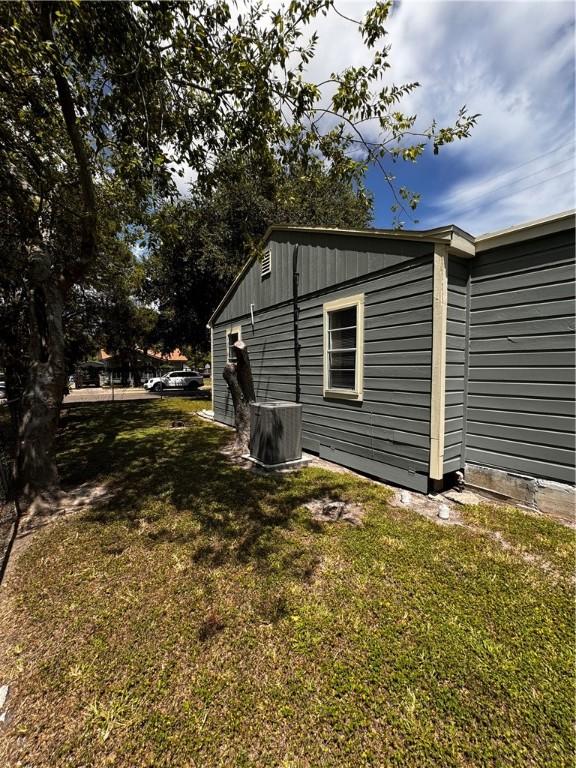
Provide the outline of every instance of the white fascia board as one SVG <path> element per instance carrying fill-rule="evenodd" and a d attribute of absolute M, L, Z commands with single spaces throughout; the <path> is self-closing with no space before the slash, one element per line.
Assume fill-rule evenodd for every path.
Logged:
<path fill-rule="evenodd" d="M 476 248 L 475 243 L 457 232 L 453 232 L 448 246 L 449 250 L 449 254 L 463 258 L 472 258 L 476 256 Z"/>
<path fill-rule="evenodd" d="M 493 248 L 540 237 L 575 228 L 576 222 L 576 210 L 571 210 L 548 217 L 479 236 L 475 239 L 476 253 L 480 253 Z"/>

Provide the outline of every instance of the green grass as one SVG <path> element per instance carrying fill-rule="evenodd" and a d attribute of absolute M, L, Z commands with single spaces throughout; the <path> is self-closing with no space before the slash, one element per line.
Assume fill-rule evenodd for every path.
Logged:
<path fill-rule="evenodd" d="M 464 514 L 473 528 L 437 525 L 411 512 L 388 507 L 386 489 L 350 476 L 311 468 L 290 476 L 260 477 L 230 464 L 218 451 L 230 434 L 192 417 L 198 403 L 171 400 L 74 408 L 65 419 L 59 442 L 62 473 L 67 485 L 106 479 L 112 492 L 108 503 L 43 531 L 22 555 L 1 608 L 2 627 L 10 627 L 0 657 L 0 683 L 11 680 L 10 719 L 0 739 L 0 764 L 40 766 L 213 767 L 240 766 L 298 768 L 325 766 L 573 766 L 573 533 L 558 524 L 510 509 L 468 508 Z M 302 504 L 323 496 L 360 502 L 368 510 L 364 527 L 315 524 Z M 169 429 L 173 418 L 185 419 L 189 429 Z M 493 534 L 498 531 L 509 546 L 505 549 Z"/>

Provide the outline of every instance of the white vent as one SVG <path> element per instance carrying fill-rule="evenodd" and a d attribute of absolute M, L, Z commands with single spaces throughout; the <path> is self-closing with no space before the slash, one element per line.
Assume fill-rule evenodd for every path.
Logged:
<path fill-rule="evenodd" d="M 261 263 L 261 278 L 263 278 L 271 273 L 271 251 L 267 250 L 263 255 Z"/>

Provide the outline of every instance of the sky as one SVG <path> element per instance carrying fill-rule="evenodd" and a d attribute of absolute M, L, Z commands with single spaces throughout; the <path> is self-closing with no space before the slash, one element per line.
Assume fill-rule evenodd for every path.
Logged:
<path fill-rule="evenodd" d="M 416 164 L 396 164 L 398 182 L 422 194 L 422 201 L 415 215 L 417 223 L 403 216 L 405 229 L 422 229 L 454 223 L 475 236 L 575 208 L 575 5 L 571 2 L 531 1 L 404 0 L 397 5 L 387 24 L 392 80 L 398 84 L 416 80 L 422 85 L 402 106 L 404 112 L 418 115 L 417 125 L 424 129 L 434 117 L 440 125 L 453 123 L 461 106 L 481 115 L 471 137 L 441 149 L 436 157 L 430 148 Z M 353 25 L 333 15 L 316 23 L 321 43 L 309 74 L 313 80 L 350 64 L 359 64 L 367 59 L 359 36 Z M 391 227 L 390 194 L 379 170 L 371 169 L 366 180 L 375 198 L 375 226 Z M 346 15 L 359 19 L 371 3 L 341 0 L 336 7 Z"/>
<path fill-rule="evenodd" d="M 426 129 L 434 118 L 440 126 L 454 124 L 460 107 L 466 105 L 470 114 L 481 113 L 470 138 L 442 147 L 435 157 L 430 146 L 417 163 L 398 163 L 393 167 L 398 187 L 404 185 L 421 195 L 422 201 L 412 219 L 402 216 L 405 229 L 425 229 L 454 223 L 475 236 L 575 208 L 575 3 L 552 0 L 399 0 L 388 20 L 385 43 L 390 46 L 388 81 L 399 85 L 416 80 L 422 85 L 399 106 L 405 114 L 418 114 L 416 128 Z M 318 50 L 307 71 L 307 79 L 317 83 L 348 66 L 368 63 L 372 54 L 366 50 L 356 26 L 333 14 L 315 19 L 307 32 L 318 31 Z M 374 227 L 393 227 L 391 193 L 378 168 L 370 168 L 365 181 L 374 196 Z M 344 15 L 360 20 L 373 3 L 365 0 L 336 0 L 336 8 Z M 193 178 L 187 168 L 185 178 L 177 183 L 182 193 Z M 368 129 L 367 138 L 378 138 Z M 240 7 L 251 0 L 237 0 Z M 269 0 L 270 7 L 281 3 Z"/>

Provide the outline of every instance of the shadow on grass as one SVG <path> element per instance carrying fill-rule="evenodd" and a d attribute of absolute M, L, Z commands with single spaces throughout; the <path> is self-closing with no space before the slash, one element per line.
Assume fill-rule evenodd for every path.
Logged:
<path fill-rule="evenodd" d="M 181 403 L 132 402 L 89 406 L 69 412 L 63 421 L 60 458 L 63 480 L 68 484 L 107 479 L 110 501 L 87 514 L 87 520 L 104 524 L 122 522 L 131 527 L 140 526 L 142 519 L 156 524 L 146 537 L 150 545 L 197 542 L 194 559 L 216 567 L 231 561 L 252 563 L 267 569 L 270 558 L 279 556 L 278 530 L 289 528 L 298 516 L 311 533 L 321 530 L 320 526 L 299 513 L 298 508 L 313 498 L 335 495 L 346 480 L 327 472 L 308 472 L 305 476 L 263 476 L 234 465 L 218 451 L 230 438 L 230 433 L 194 417 L 195 406 Z M 290 551 L 288 566 L 308 579 L 312 566 L 300 551 Z M 183 421 L 186 426 L 180 429 L 170 428 L 173 420 Z"/>

